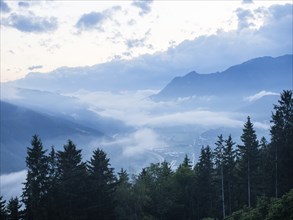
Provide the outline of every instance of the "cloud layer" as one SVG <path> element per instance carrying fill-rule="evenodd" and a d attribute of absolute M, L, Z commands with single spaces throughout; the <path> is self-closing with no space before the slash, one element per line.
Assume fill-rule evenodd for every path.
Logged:
<path fill-rule="evenodd" d="M 23 185 L 21 184 L 25 182 L 25 180 L 27 171 L 25 170 L 21 171 L 8 174 L 4 174 L 0 176 L 1 182 L 0 188 L 1 190 L 1 195 L 5 198 L 3 199 L 8 200 L 12 197 L 18 196 L 19 197 L 21 196 L 22 192 Z"/>
<path fill-rule="evenodd" d="M 6 13 L 10 12 L 11 9 L 9 7 L 6 2 L 3 1 L 5 0 L 0 0 L 0 8 L 2 13 Z"/>
<path fill-rule="evenodd" d="M 153 2 L 153 0 L 134 0 L 132 4 L 134 6 L 140 9 L 139 15 L 142 16 L 147 14 L 151 12 L 151 5 Z"/>
<path fill-rule="evenodd" d="M 246 100 L 250 102 L 254 102 L 262 98 L 262 97 L 274 95 L 272 96 L 279 96 L 279 94 L 274 92 L 266 91 L 260 91 L 260 92 L 255 94 L 251 96 L 246 97 L 245 100 Z"/>
<path fill-rule="evenodd" d="M 12 27 L 22 32 L 33 33 L 45 33 L 55 31 L 58 27 L 57 17 L 43 17 L 37 16 L 33 13 L 30 13 L 26 15 L 22 15 L 14 13 L 12 13 L 8 18 L 4 20 L 4 25 Z"/>
<path fill-rule="evenodd" d="M 119 6 L 115 6 L 113 7 L 105 10 L 101 12 L 95 12 L 95 11 L 88 13 L 82 15 L 79 19 L 75 25 L 75 27 L 79 29 L 80 30 L 89 30 L 96 29 L 102 31 L 103 31 L 103 23 L 106 21 L 111 19 L 112 14 L 116 12 L 117 11 L 121 10 L 121 7 Z"/>

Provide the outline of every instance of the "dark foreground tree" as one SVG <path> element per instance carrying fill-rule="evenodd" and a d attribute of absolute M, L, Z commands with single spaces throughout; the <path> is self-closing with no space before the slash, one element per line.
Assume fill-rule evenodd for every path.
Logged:
<path fill-rule="evenodd" d="M 75 144 L 69 139 L 68 142 L 64 147 L 64 151 L 58 151 L 57 155 L 58 173 L 58 188 L 56 201 L 58 201 L 57 205 L 58 209 L 58 215 L 54 218 L 59 219 L 86 219 L 85 205 L 87 207 L 86 200 L 87 202 L 86 193 L 87 188 L 86 184 L 87 176 L 85 163 L 82 160 L 81 150 L 77 150 Z"/>
<path fill-rule="evenodd" d="M 21 205 L 19 201 L 18 197 L 14 197 L 16 198 L 11 198 L 8 203 L 7 206 L 7 219 L 10 220 L 20 220 L 22 216 L 21 215 L 21 210 L 20 212 Z"/>
<path fill-rule="evenodd" d="M 206 147 L 202 147 L 200 155 L 199 160 L 195 167 L 196 183 L 196 191 L 195 195 L 196 201 L 197 219 L 200 219 L 213 216 L 215 215 L 216 203 L 215 205 L 216 200 L 215 198 L 216 196 L 213 175 L 214 177 L 213 160 L 213 156 L 211 150 L 212 149 L 208 146 Z"/>
<path fill-rule="evenodd" d="M 2 196 L 0 196 L 0 219 L 1 219 L 5 220 L 7 216 L 6 204 L 6 200 L 5 199 L 4 201 Z"/>
<path fill-rule="evenodd" d="M 133 202 L 132 186 L 129 182 L 129 176 L 127 172 L 127 171 L 122 168 L 118 174 L 118 179 L 116 187 L 115 196 L 115 204 L 116 202 L 115 209 L 115 219 L 120 220 L 130 220 L 135 219 L 133 213 Z"/>
<path fill-rule="evenodd" d="M 271 145 L 274 153 L 275 165 L 275 196 L 277 197 L 289 191 L 293 186 L 293 123 L 293 103 L 292 90 L 286 90 L 281 95 L 281 99 L 277 102 L 279 103 L 273 107 L 275 111 L 272 115 L 272 119 L 271 121 L 273 124 L 270 131 L 271 135 Z"/>
<path fill-rule="evenodd" d="M 27 148 L 26 167 L 27 165 L 27 175 L 22 197 L 24 202 L 26 211 L 25 212 L 25 217 L 28 219 L 39 220 L 43 219 L 47 219 L 48 214 L 46 208 L 46 200 L 48 185 L 48 162 L 47 158 L 45 154 L 46 150 L 43 150 L 43 146 L 40 138 L 36 135 L 34 135 L 31 142 L 31 147 Z"/>
<path fill-rule="evenodd" d="M 114 219 L 114 208 L 115 210 L 114 197 L 116 180 L 114 174 L 114 169 L 110 167 L 109 159 L 104 151 L 100 149 L 98 149 L 93 152 L 93 155 L 88 164 L 89 181 L 88 194 L 89 204 L 88 211 L 89 219 L 93 219 L 95 218 L 107 220 Z"/>
<path fill-rule="evenodd" d="M 240 161 L 240 172 L 243 179 L 242 183 L 244 187 L 245 186 L 242 190 L 245 191 L 245 187 L 247 189 L 247 202 L 248 208 L 256 204 L 257 189 L 258 179 L 258 166 L 259 154 L 258 143 L 256 133 L 254 129 L 253 124 L 250 119 L 250 117 L 248 117 L 243 129 L 243 133 L 241 136 L 241 140 L 243 143 L 243 145 L 239 145 Z"/>

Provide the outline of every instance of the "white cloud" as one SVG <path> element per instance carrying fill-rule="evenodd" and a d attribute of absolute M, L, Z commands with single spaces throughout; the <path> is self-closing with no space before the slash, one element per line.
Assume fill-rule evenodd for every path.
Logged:
<path fill-rule="evenodd" d="M 140 9 L 139 15 L 142 16 L 146 14 L 150 13 L 151 9 L 151 5 L 153 1 L 154 0 L 134 0 L 132 4 L 134 6 Z"/>
<path fill-rule="evenodd" d="M 115 141 L 102 143 L 102 146 L 108 147 L 111 146 L 122 146 L 122 155 L 119 156 L 128 157 L 136 157 L 159 148 L 159 149 L 167 147 L 167 145 L 155 131 L 151 129 L 147 128 L 142 128 L 124 137 L 121 137 L 116 140 Z"/>
<path fill-rule="evenodd" d="M 264 91 L 260 91 L 260 92 L 250 96 L 244 98 L 244 100 L 246 100 L 250 102 L 253 102 L 258 100 L 265 96 L 279 96 L 279 93 L 272 92 L 263 90 Z"/>
<path fill-rule="evenodd" d="M 1 80 L 15 79 L 27 74 L 27 67 L 40 63 L 44 65 L 43 71 L 50 71 L 61 66 L 73 66 L 92 65 L 108 61 L 113 58 L 130 59 L 146 53 L 153 54 L 149 57 L 145 56 L 139 57 L 148 66 L 155 66 L 150 72 L 163 66 L 166 74 L 183 74 L 192 70 L 204 73 L 223 70 L 233 64 L 241 62 L 254 57 L 266 55 L 278 56 L 290 52 L 292 47 L 292 16 L 287 11 L 291 11 L 291 5 L 267 8 L 276 2 L 266 2 L 262 1 L 244 5 L 239 2 L 206 2 L 198 1 L 176 2 L 154 1 L 150 12 L 145 16 L 137 16 L 137 7 L 132 7 L 132 2 L 124 1 L 119 2 L 121 9 L 110 18 L 102 16 L 100 20 L 97 15 L 114 7 L 118 3 L 113 1 L 91 1 L 87 2 L 49 1 L 37 3 L 31 2 L 30 11 L 39 16 L 30 16 L 24 13 L 24 9 L 19 7 L 17 2 L 9 2 L 12 12 L 4 14 L 2 19 L 7 19 L 12 14 L 16 15 L 11 25 L 18 26 L 19 21 L 26 21 L 27 26 L 17 27 L 25 32 L 20 33 L 11 28 L 5 27 L 1 29 L 2 43 L 1 48 L 4 52 L 1 58 Z M 38 43 L 43 39 L 44 35 L 29 34 L 34 30 L 43 31 L 53 30 L 48 36 L 52 41 L 52 45 L 59 45 L 54 51 L 48 50 Z M 89 29 L 100 27 L 105 32 L 93 32 L 83 31 L 83 34 L 76 35 L 76 30 L 74 26 L 83 15 L 90 15 L 93 11 L 93 19 L 82 19 L 80 23 L 81 27 Z M 151 34 L 145 43 L 143 35 L 151 28 Z M 20 73 L 9 71 L 16 66 L 21 69 Z M 243 13 L 237 17 L 237 10 L 241 6 Z M 176 49 L 168 49 L 170 42 L 177 42 L 170 45 Z M 127 24 L 132 20 L 136 21 L 133 25 Z M 12 56 L 8 51 L 12 50 L 16 53 Z M 237 31 L 237 24 L 243 28 Z M 139 3 L 148 5 L 150 1 Z M 287 2 L 283 1 L 276 4 L 283 4 Z M 71 13 L 63 13 L 69 9 Z M 111 73 L 116 72 L 109 69 Z M 127 47 L 126 43 L 132 47 Z"/>
<path fill-rule="evenodd" d="M 214 112 L 206 110 L 202 110 L 205 108 L 204 104 L 209 103 L 211 99 L 215 99 L 215 97 L 190 97 L 180 98 L 174 101 L 158 102 L 153 101 L 148 97 L 157 91 L 147 90 L 144 91 L 127 91 L 115 93 L 107 92 L 95 92 L 81 91 L 69 94 L 68 95 L 76 97 L 82 102 L 87 105 L 89 109 L 98 114 L 106 117 L 110 117 L 124 121 L 128 125 L 136 127 L 163 127 L 172 126 L 191 125 L 209 127 L 219 126 L 236 127 L 241 127 L 244 123 L 239 119 L 243 115 L 229 112 Z M 189 102 L 195 103 L 199 102 L 204 106 L 199 106 L 190 111 L 185 109 L 188 108 Z"/>
<path fill-rule="evenodd" d="M 23 183 L 25 182 L 26 176 L 27 171 L 25 170 L 21 171 L 8 174 L 4 174 L 0 176 L 0 181 L 1 187 L 0 185 L 1 192 L 1 196 L 2 194 L 5 200 L 9 200 L 11 197 L 15 197 L 16 196 L 20 197 L 22 193 Z"/>
<path fill-rule="evenodd" d="M 179 112 L 163 115 L 157 116 L 147 119 L 144 123 L 148 125 L 157 126 L 159 127 L 185 125 L 195 125 L 209 127 L 216 127 L 220 126 L 231 127 L 240 127 L 244 124 L 241 120 L 233 119 L 233 113 L 224 112 L 220 112 L 202 111 L 198 110 L 200 111 L 195 111 Z"/>

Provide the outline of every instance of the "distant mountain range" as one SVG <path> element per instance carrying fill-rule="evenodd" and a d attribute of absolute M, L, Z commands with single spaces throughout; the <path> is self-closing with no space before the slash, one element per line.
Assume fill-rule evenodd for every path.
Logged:
<path fill-rule="evenodd" d="M 237 140 L 241 131 L 239 124 L 249 115 L 254 121 L 258 122 L 258 134 L 265 136 L 268 132 L 269 122 L 273 106 L 277 101 L 283 89 L 293 89 L 293 55 L 286 55 L 278 57 L 264 57 L 253 59 L 238 65 L 233 66 L 222 72 L 207 74 L 200 74 L 193 71 L 183 76 L 176 77 L 156 94 L 149 98 L 149 92 L 142 99 L 148 100 L 136 108 L 136 103 L 131 97 L 123 100 L 107 98 L 116 95 L 115 91 L 127 94 L 124 89 L 153 90 L 146 86 L 156 79 L 157 74 L 161 85 L 167 76 L 160 78 L 160 73 L 165 72 L 161 66 L 160 71 L 151 73 L 148 79 L 148 72 L 141 72 L 142 78 L 132 70 L 131 74 L 127 75 L 128 66 L 123 70 L 123 62 L 117 64 L 118 75 L 105 72 L 100 67 L 71 68 L 62 68 L 47 74 L 31 74 L 23 79 L 1 84 L 1 173 L 17 171 L 25 167 L 26 148 L 30 145 L 30 138 L 35 134 L 39 134 L 47 148 L 54 144 L 58 150 L 70 139 L 90 155 L 92 147 L 104 143 L 113 159 L 113 164 L 120 168 L 122 164 L 129 164 L 129 168 L 142 166 L 147 158 L 149 162 L 157 161 L 156 157 L 165 159 L 167 154 L 169 160 L 179 161 L 186 153 L 196 154 L 202 145 L 208 144 L 213 145 L 216 137 L 219 133 L 230 134 Z M 149 129 L 170 146 L 160 151 L 150 150 L 156 142 L 151 133 L 147 138 L 137 131 L 144 128 Z M 200 110 L 205 120 L 199 120 L 193 117 L 194 124 L 190 123 L 184 124 L 186 118 Z M 209 115 L 213 115 L 213 120 L 218 121 L 214 127 L 199 121 L 209 121 Z M 116 114 L 116 118 L 107 113 L 107 117 L 99 115 L 107 110 L 111 113 Z M 127 148 L 134 152 L 130 157 L 123 154 Z M 231 125 L 224 120 L 230 120 L 239 122 L 237 126 Z M 136 155 L 136 147 L 148 147 Z M 165 122 L 168 118 L 168 126 L 160 125 L 159 120 Z M 174 75 L 178 75 L 175 71 L 168 75 L 169 81 Z M 130 119 L 133 126 L 128 125 L 124 117 Z M 99 102 L 110 102 L 110 105 L 99 105 Z M 123 106 L 132 110 L 123 112 Z M 84 92 L 87 96 L 78 96 Z M 141 115 L 143 123 L 139 123 Z M 174 115 L 182 118 L 174 119 Z M 120 106 L 117 113 L 116 105 Z M 133 113 L 133 119 L 129 114 Z M 99 96 L 94 95 L 99 92 Z M 138 123 L 133 125 L 136 120 Z"/>
<path fill-rule="evenodd" d="M 24 164 L 27 146 L 30 146 L 30 139 L 34 134 L 38 134 L 45 141 L 54 139 L 57 143 L 59 138 L 65 141 L 70 138 L 78 139 L 84 137 L 91 137 L 102 138 L 106 135 L 99 131 L 73 122 L 59 117 L 49 115 L 44 113 L 40 113 L 32 110 L 1 101 L 1 172 L 3 173 L 20 170 L 24 168 Z"/>
<path fill-rule="evenodd" d="M 176 99 L 180 97 L 203 96 L 233 96 L 238 95 L 238 98 L 245 95 L 254 94 L 261 91 L 267 91 L 280 92 L 285 89 L 292 89 L 292 77 L 293 55 L 285 55 L 276 58 L 268 57 L 264 57 L 253 59 L 241 64 L 233 66 L 224 71 L 210 74 L 200 74 L 193 71 L 184 76 L 175 78 L 164 88 L 157 94 L 151 97 L 155 100 L 167 100 Z"/>

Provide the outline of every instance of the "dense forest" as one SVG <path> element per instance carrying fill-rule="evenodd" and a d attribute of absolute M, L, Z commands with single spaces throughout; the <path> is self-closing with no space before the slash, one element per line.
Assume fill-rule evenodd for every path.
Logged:
<path fill-rule="evenodd" d="M 53 146 L 49 151 L 44 149 L 40 137 L 34 135 L 26 156 L 27 174 L 21 198 L 15 197 L 5 202 L 1 196 L 0 206 L 1 210 L 1 219 L 23 219 L 36 220 L 57 219 L 64 220 L 95 219 L 108 220 L 112 219 L 125 220 L 151 220 L 226 219 L 233 220 L 240 219 L 293 219 L 293 174 L 293 103 L 292 90 L 282 92 L 279 102 L 274 106 L 271 120 L 270 141 L 262 137 L 257 137 L 252 120 L 249 116 L 243 127 L 243 131 L 240 138 L 242 143 L 237 145 L 231 136 L 225 137 L 219 135 L 214 147 L 202 146 L 198 162 L 193 167 L 187 155 L 179 166 L 174 170 L 167 161 L 150 165 L 142 170 L 138 175 L 130 176 L 124 168 L 115 173 L 105 152 L 99 148 L 94 151 L 90 160 L 83 162 L 81 150 L 69 139 L 62 151 L 55 151 Z"/>

